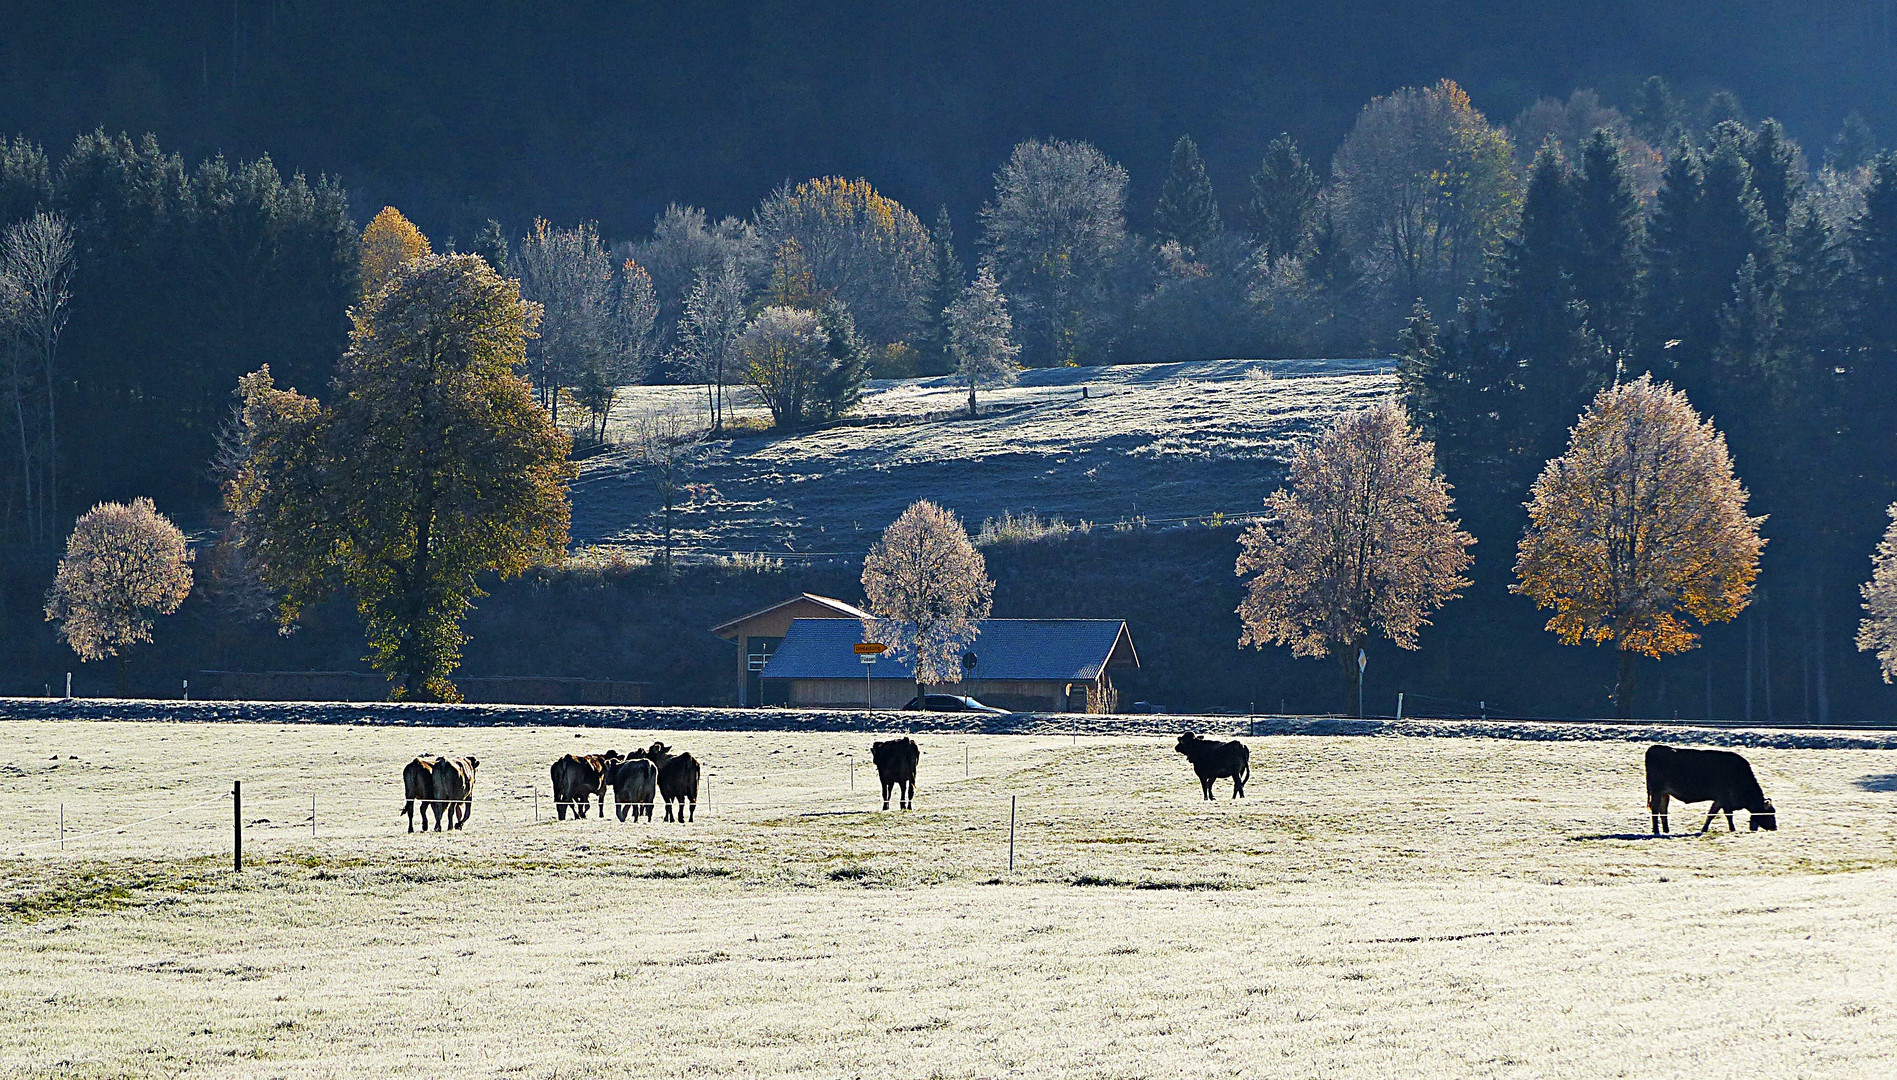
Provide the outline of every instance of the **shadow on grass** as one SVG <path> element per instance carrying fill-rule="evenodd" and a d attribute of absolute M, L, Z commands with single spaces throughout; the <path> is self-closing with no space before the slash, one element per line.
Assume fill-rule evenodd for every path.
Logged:
<path fill-rule="evenodd" d="M 1861 790 L 1870 792 L 1891 793 L 1897 793 L 1897 773 L 1889 773 L 1863 776 L 1853 781 L 1854 785 Z"/>
<path fill-rule="evenodd" d="M 1649 832 L 1624 832 L 1618 833 L 1586 834 L 1567 837 L 1568 841 L 1591 841 L 1614 840 L 1630 841 L 1669 840 L 1685 837 L 1687 833 L 1653 834 Z"/>

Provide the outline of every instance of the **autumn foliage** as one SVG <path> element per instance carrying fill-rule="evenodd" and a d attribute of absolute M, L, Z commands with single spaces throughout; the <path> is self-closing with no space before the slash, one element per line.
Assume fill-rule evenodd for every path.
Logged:
<path fill-rule="evenodd" d="M 386 206 L 363 229 L 360 242 L 359 299 L 366 301 L 374 296 L 391 281 L 399 268 L 432 253 L 427 237 L 394 207 Z"/>
<path fill-rule="evenodd" d="M 1633 656 L 1658 657 L 1692 648 L 1699 639 L 1687 620 L 1703 624 L 1733 620 L 1748 603 L 1763 544 L 1757 518 L 1746 515 L 1747 494 L 1735 475 L 1724 437 L 1698 415 L 1682 392 L 1644 376 L 1601 391 L 1573 429 L 1567 453 L 1549 462 L 1534 485 L 1528 507 L 1530 524 L 1519 545 L 1515 591 L 1554 611 L 1547 625 L 1566 644 L 1613 642 L 1623 657 L 1615 701 L 1622 715 L 1629 715 Z"/>
<path fill-rule="evenodd" d="M 864 628 L 872 639 L 889 643 L 897 654 L 913 655 L 919 694 L 926 684 L 960 681 L 962 656 L 978 634 L 978 622 L 989 615 L 993 589 L 983 556 L 973 545 L 960 519 L 952 512 L 926 499 L 913 503 L 884 533 L 866 557 L 861 579 L 870 612 L 878 618 Z"/>
<path fill-rule="evenodd" d="M 174 613 L 188 596 L 192 585 L 191 557 L 181 531 L 156 509 L 151 499 L 140 497 L 128 505 L 114 502 L 99 503 L 77 520 L 44 607 L 47 620 L 58 622 L 60 636 L 84 662 L 121 657 L 120 689 L 123 693 L 122 652 L 133 645 L 151 641 L 154 616 Z"/>

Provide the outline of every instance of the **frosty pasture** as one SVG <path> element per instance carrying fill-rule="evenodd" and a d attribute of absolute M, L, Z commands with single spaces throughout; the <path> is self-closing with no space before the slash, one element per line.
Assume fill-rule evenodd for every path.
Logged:
<path fill-rule="evenodd" d="M 657 732 L 707 764 L 710 800 L 692 826 L 550 820 L 545 769 L 560 752 L 641 746 L 655 733 L 598 730 L 7 721 L 0 733 L 0 1075 L 45 1076 L 839 1076 L 1886 1076 L 1897 1059 L 1897 751 L 1748 749 L 1781 814 L 1781 833 L 1692 835 L 1699 818 L 1676 813 L 1673 839 L 1646 839 L 1638 743 L 1281 736 L 1254 740 L 1248 799 L 1204 804 L 1186 764 L 1162 738 L 925 735 L 916 811 L 882 813 L 863 734 Z M 468 831 L 408 836 L 398 816 L 400 764 L 420 751 L 472 752 L 483 760 Z M 243 778 L 248 867 L 229 873 L 229 780 Z M 71 836 L 198 804 L 133 830 L 56 843 L 59 803 Z M 1018 798 L 1016 872 L 1006 871 L 1009 795 Z"/>
<path fill-rule="evenodd" d="M 965 419 L 966 390 L 949 378 L 873 381 L 856 412 L 858 423 L 786 437 L 743 433 L 717 445 L 699 479 L 716 490 L 679 513 L 677 540 L 688 549 L 860 553 L 915 498 L 929 497 L 956 510 L 973 527 L 1005 510 L 1027 510 L 1104 524 L 1140 516 L 1153 520 L 1255 512 L 1280 480 L 1294 440 L 1327 423 L 1338 411 L 1361 406 L 1394 389 L 1389 360 L 1231 360 L 1030 370 L 1012 387 L 981 393 L 983 416 Z M 651 487 L 623 450 L 588 457 L 573 488 L 573 534 L 576 542 L 644 547 L 655 541 L 661 525 Z M 635 415 L 660 411 L 704 412 L 705 389 L 691 386 L 625 387 L 607 432 L 610 440 Z M 742 420 L 765 423 L 761 405 L 738 408 Z"/>

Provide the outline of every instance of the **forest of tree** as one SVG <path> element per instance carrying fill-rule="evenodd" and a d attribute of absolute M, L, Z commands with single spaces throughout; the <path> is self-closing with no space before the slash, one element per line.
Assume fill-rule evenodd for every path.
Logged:
<path fill-rule="evenodd" d="M 1071 44 L 1023 65 L 1032 43 L 1066 25 L 1012 7 L 929 27 L 927 6 L 855 27 L 774 4 L 719 4 L 688 19 L 658 10 L 492 12 L 448 26 L 424 12 L 370 16 L 353 4 L 239 0 L 127 39 L 139 21 L 45 19 L 0 45 L 0 122 L 21 133 L 0 143 L 0 278 L 7 286 L 0 528 L 16 550 L 48 551 L 93 501 L 151 496 L 190 530 L 216 523 L 216 456 L 239 376 L 267 363 L 280 385 L 325 396 L 383 242 L 430 251 L 422 231 L 392 210 L 357 228 L 386 197 L 428 229 L 434 250 L 476 252 L 545 310 L 524 369 L 549 411 L 570 400 L 597 439 L 615 386 L 629 380 L 708 382 L 715 427 L 726 388 L 749 384 L 784 430 L 836 418 L 852 405 L 865 376 L 962 373 L 971 387 L 1025 366 L 1248 356 L 1399 356 L 1409 413 L 1436 448 L 1465 527 L 1481 540 L 1465 604 L 1507 616 L 1454 648 L 1479 651 L 1532 615 L 1505 591 L 1530 484 L 1598 389 L 1647 372 L 1672 382 L 1725 433 L 1768 540 L 1756 604 L 1762 655 L 1793 658 L 1806 712 L 1826 713 L 1831 675 L 1850 655 L 1861 581 L 1897 484 L 1897 164 L 1877 151 L 1897 112 L 1877 78 L 1894 66 L 1873 5 L 1584 5 L 1548 14 L 1459 4 L 1457 21 L 1407 5 L 1354 4 L 1359 15 L 1418 30 L 1401 48 L 1296 15 L 1308 50 L 1293 58 L 1267 39 L 1286 13 L 1223 5 L 1160 21 L 1111 4 L 1085 20 L 1093 56 Z M 630 34 L 650 47 L 623 57 L 603 47 Z"/>

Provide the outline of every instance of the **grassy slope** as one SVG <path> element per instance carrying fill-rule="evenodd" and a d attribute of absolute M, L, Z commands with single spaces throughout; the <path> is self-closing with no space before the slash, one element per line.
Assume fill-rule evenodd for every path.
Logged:
<path fill-rule="evenodd" d="M 716 779 L 706 817 L 692 826 L 532 821 L 528 802 L 490 798 L 544 780 L 545 761 L 568 748 L 604 749 L 604 732 L 11 722 L 0 726 L 0 831 L 43 839 L 57 801 L 104 824 L 183 802 L 244 772 L 251 866 L 239 880 L 218 867 L 229 827 L 227 806 L 57 855 L 7 860 L 0 936 L 0 1065 L 25 1075 L 406 1076 L 840 1075 L 1037 1076 L 1885 1076 L 1897 1065 L 1897 868 L 1890 800 L 1897 754 L 1844 750 L 1750 752 L 1786 823 L 1783 832 L 1644 840 L 1637 746 L 1412 739 L 1256 739 L 1251 798 L 1204 805 L 1184 763 L 1159 739 L 973 738 L 963 779 L 960 738 L 926 737 L 917 811 L 881 814 L 863 772 L 852 795 L 846 763 L 868 740 L 830 735 L 680 733 Z M 483 802 L 465 834 L 407 836 L 395 816 L 398 762 L 422 748 L 479 753 Z M 1005 873 L 1007 795 L 1020 796 L 1019 869 Z M 320 839 L 304 832 L 310 792 L 321 797 Z"/>
<path fill-rule="evenodd" d="M 1384 361 L 1219 361 L 1030 371 L 1013 387 L 981 396 L 998 410 L 973 421 L 959 415 L 967 394 L 946 378 L 873 383 L 859 411 L 861 423 L 785 438 L 747 433 L 720 444 L 700 478 L 718 492 L 678 516 L 680 543 L 705 550 L 834 551 L 861 554 L 909 502 L 931 498 L 958 511 L 975 528 L 987 516 L 1028 509 L 1098 522 L 1254 512 L 1279 481 L 1292 441 L 1344 410 L 1394 389 Z M 575 542 L 649 546 L 660 530 L 656 498 L 622 451 L 589 457 L 574 491 Z M 639 413 L 664 409 L 702 410 L 701 391 L 686 386 L 629 389 L 614 418 L 618 429 Z M 761 423 L 758 409 L 750 406 L 739 417 Z"/>

